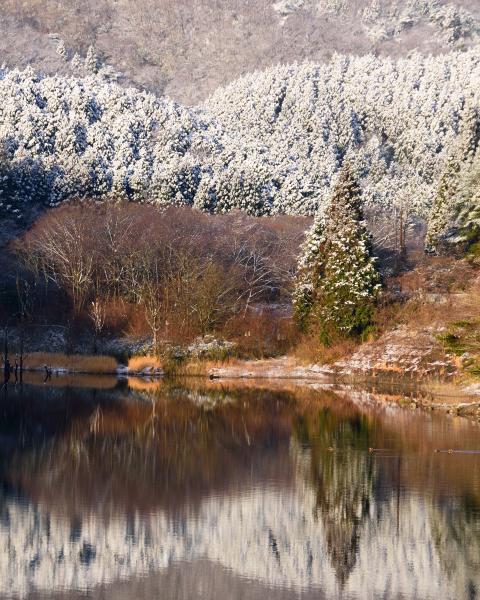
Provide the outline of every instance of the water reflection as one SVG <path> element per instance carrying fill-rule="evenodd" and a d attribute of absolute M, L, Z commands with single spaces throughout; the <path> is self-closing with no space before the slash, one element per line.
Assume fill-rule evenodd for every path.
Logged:
<path fill-rule="evenodd" d="M 261 598 L 273 594 L 280 598 L 436 598 L 475 598 L 480 585 L 480 456 L 437 454 L 435 448 L 480 448 L 480 429 L 471 421 L 414 413 L 372 402 L 372 395 L 338 391 L 226 387 L 218 383 L 143 385 L 74 379 L 45 385 L 32 382 L 9 388 L 0 403 L 0 594 L 4 597 L 76 597 L 83 592 L 97 598 Z"/>
<path fill-rule="evenodd" d="M 315 514 L 323 523 L 326 547 L 339 582 L 342 586 L 346 583 L 356 563 L 361 532 L 364 521 L 368 518 L 376 472 L 372 457 L 368 452 L 369 446 L 369 424 L 367 418 L 362 414 L 344 415 L 336 413 L 330 408 L 320 408 L 318 415 L 304 415 L 299 418 L 294 437 L 301 444 L 299 452 L 306 453 L 308 459 L 302 458 L 302 463 L 308 465 L 306 475 L 316 491 Z"/>

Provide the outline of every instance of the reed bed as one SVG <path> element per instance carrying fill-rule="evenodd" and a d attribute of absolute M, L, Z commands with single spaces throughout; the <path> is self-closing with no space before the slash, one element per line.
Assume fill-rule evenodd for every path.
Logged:
<path fill-rule="evenodd" d="M 134 356 L 129 359 L 128 363 L 128 367 L 129 371 L 134 372 L 141 372 L 147 370 L 159 370 L 163 368 L 162 362 L 155 356 Z"/>
<path fill-rule="evenodd" d="M 86 355 L 40 352 L 36 352 L 27 355 L 24 360 L 24 366 L 26 370 L 35 370 L 42 369 L 46 365 L 55 370 L 64 370 L 73 373 L 112 374 L 116 372 L 118 364 L 115 358 L 109 356 L 95 355 Z"/>

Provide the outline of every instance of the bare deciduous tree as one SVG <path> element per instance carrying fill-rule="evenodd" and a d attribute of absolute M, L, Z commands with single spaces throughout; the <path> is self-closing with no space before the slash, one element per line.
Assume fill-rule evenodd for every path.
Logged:
<path fill-rule="evenodd" d="M 95 352 L 98 339 L 108 320 L 107 307 L 109 302 L 135 306 L 151 335 L 155 349 L 159 349 L 162 341 L 171 338 L 186 339 L 220 330 L 230 319 L 246 315 L 254 305 L 259 303 L 288 301 L 298 249 L 307 220 L 283 217 L 258 219 L 238 213 L 214 216 L 183 208 L 170 208 L 163 211 L 151 206 L 117 202 L 98 203 L 80 202 L 49 212 L 27 233 L 15 247 L 24 265 L 35 277 L 53 283 L 70 297 L 75 316 L 86 314 L 93 326 Z"/>

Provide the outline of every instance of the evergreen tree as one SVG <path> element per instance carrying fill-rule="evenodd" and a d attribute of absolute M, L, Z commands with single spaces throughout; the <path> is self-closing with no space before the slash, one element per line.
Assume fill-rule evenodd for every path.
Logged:
<path fill-rule="evenodd" d="M 451 223 L 452 203 L 458 188 L 460 169 L 461 171 L 461 163 L 455 155 L 450 155 L 447 161 L 445 170 L 441 178 L 438 190 L 428 217 L 428 227 L 426 241 L 426 249 L 430 252 L 439 252 L 442 239 L 445 235 Z"/>
<path fill-rule="evenodd" d="M 97 74 L 100 66 L 100 62 L 94 46 L 89 46 L 85 60 L 85 68 L 89 73 L 93 74 Z"/>
<path fill-rule="evenodd" d="M 3 148 L 0 148 L 0 218 L 4 217 L 8 211 L 7 206 L 9 206 L 9 192 L 8 187 L 9 187 L 8 164 L 6 154 Z"/>
<path fill-rule="evenodd" d="M 438 252 L 448 243 L 456 238 L 455 231 L 464 227 L 458 223 L 459 215 L 464 214 L 465 206 L 469 199 L 464 198 L 466 173 L 469 174 L 480 140 L 480 117 L 477 106 L 475 106 L 466 108 L 459 137 L 455 144 L 455 148 L 448 158 L 444 172 L 441 178 L 439 187 L 429 215 L 426 247 L 428 251 Z"/>
<path fill-rule="evenodd" d="M 480 240 L 480 152 L 477 153 L 472 163 L 467 165 L 462 171 L 458 187 L 458 191 L 453 204 L 453 222 L 450 234 L 446 241 L 456 245 L 460 244 L 468 246 Z"/>
<path fill-rule="evenodd" d="M 363 218 L 361 189 L 351 169 L 347 166 L 341 173 L 333 191 L 332 196 L 323 216 L 316 221 L 304 246 L 304 254 L 300 261 L 300 269 L 294 304 L 296 320 L 304 328 L 314 326 L 319 328 L 322 341 L 328 344 L 335 335 L 349 336 L 360 335 L 371 325 L 375 303 L 380 290 L 380 277 L 375 265 L 375 259 L 372 255 L 370 237 L 366 229 Z"/>
<path fill-rule="evenodd" d="M 318 282 L 323 273 L 322 253 L 324 244 L 324 215 L 320 212 L 316 216 L 313 224 L 308 233 L 301 249 L 301 253 L 298 266 L 296 282 L 293 297 L 293 305 L 295 321 L 301 331 L 307 332 L 312 310 L 314 306 L 315 290 L 318 286 Z"/>
<path fill-rule="evenodd" d="M 68 61 L 70 57 L 70 54 L 63 40 L 59 40 L 58 44 L 56 48 L 56 51 L 59 56 L 63 58 L 63 60 Z"/>
<path fill-rule="evenodd" d="M 42 76 L 29 69 L 23 71 L 3 69 L 0 73 L 0 138 L 8 144 L 9 159 L 18 185 L 29 185 L 18 193 L 26 199 L 49 175 L 54 181 L 44 188 L 51 206 L 71 197 L 115 193 L 133 200 L 193 205 L 203 210 L 220 213 L 237 208 L 253 214 L 292 214 L 313 215 L 329 201 L 331 187 L 346 160 L 354 167 L 364 190 L 364 204 L 380 212 L 398 208 L 400 229 L 410 215 L 425 217 L 433 203 L 448 155 L 453 154 L 455 140 L 464 136 L 475 147 L 478 136 L 470 136 L 460 123 L 478 123 L 475 113 L 480 87 L 480 53 L 478 48 L 431 58 L 415 55 L 399 62 L 372 56 L 348 57 L 337 55 L 328 63 L 273 67 L 263 73 L 250 74 L 215 93 L 203 106 L 193 110 L 147 92 L 112 84 L 115 74 L 99 63 L 92 47 L 87 62 L 75 55 L 70 64 L 76 77 Z M 433 210 L 432 223 L 444 212 Z M 29 177 L 19 174 L 26 164 Z M 30 178 L 38 174 L 39 182 Z"/>
<path fill-rule="evenodd" d="M 83 61 L 79 54 L 75 53 L 72 59 L 71 63 L 71 67 L 75 70 L 79 71 L 82 67 L 83 65 Z"/>

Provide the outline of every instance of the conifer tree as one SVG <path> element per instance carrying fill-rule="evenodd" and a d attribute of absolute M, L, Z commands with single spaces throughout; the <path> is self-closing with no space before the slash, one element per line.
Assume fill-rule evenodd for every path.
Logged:
<path fill-rule="evenodd" d="M 94 74 L 98 73 L 100 62 L 94 46 L 89 46 L 85 60 L 85 68 L 89 73 Z"/>
<path fill-rule="evenodd" d="M 82 68 L 83 64 L 83 60 L 82 59 L 78 53 L 75 53 L 71 61 L 71 66 L 74 70 L 78 70 L 78 71 Z"/>
<path fill-rule="evenodd" d="M 69 52 L 63 40 L 59 40 L 58 44 L 56 48 L 56 51 L 59 56 L 63 58 L 63 60 L 68 61 L 69 59 Z"/>
<path fill-rule="evenodd" d="M 302 328 L 319 328 L 321 340 L 328 344 L 335 335 L 350 336 L 361 335 L 371 325 L 375 303 L 380 290 L 380 277 L 372 254 L 370 237 L 366 229 L 363 218 L 361 189 L 351 169 L 347 166 L 343 169 L 333 190 L 331 198 L 323 216 L 316 220 L 304 245 L 304 253 L 300 261 L 300 267 L 294 302 L 295 318 Z"/>
<path fill-rule="evenodd" d="M 480 240 L 480 152 L 477 152 L 474 160 L 463 169 L 458 187 L 458 191 L 453 204 L 453 222 L 450 235 L 446 240 L 452 244 L 460 244 L 468 246 Z"/>
<path fill-rule="evenodd" d="M 324 215 L 320 211 L 316 216 L 313 224 L 308 232 L 305 240 L 301 248 L 301 252 L 298 265 L 296 283 L 293 298 L 293 305 L 295 321 L 301 331 L 307 332 L 315 299 L 315 291 L 318 286 L 318 282 L 323 273 L 322 251 L 324 244 Z"/>
<path fill-rule="evenodd" d="M 455 238 L 454 231 L 461 227 L 457 221 L 460 214 L 464 212 L 465 207 L 461 189 L 465 184 L 465 174 L 469 172 L 480 141 L 480 117 L 477 106 L 466 108 L 459 139 L 455 142 L 455 148 L 447 160 L 445 169 L 440 181 L 439 187 L 429 214 L 426 247 L 428 251 L 439 252 L 446 243 Z"/>
<path fill-rule="evenodd" d="M 7 211 L 8 201 L 9 196 L 8 189 L 8 185 L 9 181 L 8 172 L 7 159 L 6 154 L 3 148 L 0 148 L 0 217 L 3 217 Z"/>
<path fill-rule="evenodd" d="M 45 187 L 46 204 L 54 205 L 73 196 L 101 195 L 112 192 L 133 200 L 192 205 L 201 209 L 219 213 L 238 208 L 252 214 L 290 214 L 313 215 L 326 204 L 335 178 L 346 159 L 354 168 L 364 189 L 364 204 L 379 212 L 399 208 L 401 226 L 405 216 L 426 216 L 434 200 L 448 155 L 453 153 L 455 140 L 465 133 L 459 125 L 471 119 L 475 125 L 480 83 L 480 49 L 430 58 L 416 55 L 398 62 L 373 56 L 351 57 L 336 55 L 329 63 L 283 66 L 248 75 L 215 93 L 202 107 L 191 109 L 139 89 L 127 88 L 111 83 L 117 76 L 100 62 L 91 47 L 87 61 L 77 55 L 69 62 L 75 77 L 43 76 L 29 69 L 23 71 L 0 69 L 0 96 L 5 100 L 0 107 L 0 139 L 7 144 L 15 185 L 27 187 L 17 191 L 26 200 L 18 210 L 28 210 L 30 199 L 38 200 L 37 188 Z M 432 227 L 443 211 L 432 211 Z M 43 185 L 48 175 L 52 185 Z"/>
<path fill-rule="evenodd" d="M 440 248 L 442 239 L 445 235 L 451 222 L 451 210 L 453 200 L 458 188 L 459 176 L 461 168 L 461 163 L 456 156 L 452 154 L 448 158 L 445 169 L 440 181 L 439 187 L 429 214 L 428 223 L 428 228 L 426 240 L 426 250 L 430 252 L 438 252 Z"/>

